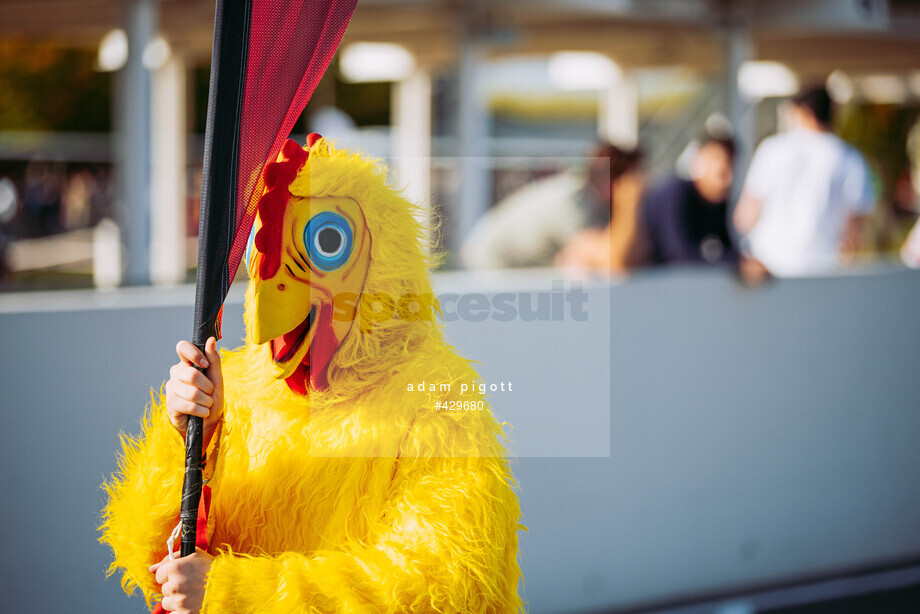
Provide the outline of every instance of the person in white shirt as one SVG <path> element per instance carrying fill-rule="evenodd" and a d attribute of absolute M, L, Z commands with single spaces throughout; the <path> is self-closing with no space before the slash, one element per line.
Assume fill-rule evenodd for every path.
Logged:
<path fill-rule="evenodd" d="M 825 88 L 818 87 L 803 91 L 792 100 L 792 130 L 765 139 L 754 154 L 733 219 L 736 228 L 745 238 L 746 249 L 774 275 L 780 277 L 806 276 L 831 271 L 845 264 L 854 251 L 861 227 L 875 206 L 871 178 L 867 163 L 860 153 L 831 132 L 832 104 Z"/>

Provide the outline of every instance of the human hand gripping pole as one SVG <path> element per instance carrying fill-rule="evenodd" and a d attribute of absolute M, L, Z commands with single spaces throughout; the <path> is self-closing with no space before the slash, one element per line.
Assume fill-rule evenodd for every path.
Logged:
<path fill-rule="evenodd" d="M 182 556 L 195 551 L 195 545 L 202 547 L 202 541 L 196 533 L 201 530 L 196 513 L 203 490 L 203 478 L 204 450 L 208 445 L 208 440 L 215 438 L 219 422 L 222 418 L 223 392 L 220 359 L 215 338 L 203 344 L 194 345 L 186 341 L 180 341 L 175 348 L 180 361 L 170 369 L 170 379 L 166 385 L 167 409 L 170 421 L 186 437 L 186 451 L 183 495 L 180 507 L 180 521 L 170 538 L 168 545 L 169 559 L 173 558 L 173 543 L 181 536 Z"/>
<path fill-rule="evenodd" d="M 198 549 L 207 549 L 207 535 L 202 533 L 208 517 L 200 515 L 202 509 L 206 515 L 208 508 L 206 486 L 207 480 L 207 468 L 203 467 L 206 455 L 202 454 L 212 443 L 215 456 L 219 447 L 219 425 L 223 418 L 224 397 L 221 358 L 217 348 L 216 338 L 211 336 L 205 344 L 196 346 L 188 341 L 179 341 L 176 346 L 178 362 L 169 369 L 170 378 L 164 386 L 167 415 L 174 428 L 187 440 L 187 457 L 185 461 L 185 495 L 180 503 L 180 519 L 167 542 L 168 560 L 174 560 L 175 554 L 173 544 L 183 536 L 187 542 L 191 538 Z M 198 517 L 194 514 L 196 498 L 199 502 Z"/>

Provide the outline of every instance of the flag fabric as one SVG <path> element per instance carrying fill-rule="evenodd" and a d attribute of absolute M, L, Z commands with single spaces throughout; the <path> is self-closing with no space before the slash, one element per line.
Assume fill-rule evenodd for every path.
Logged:
<path fill-rule="evenodd" d="M 220 337 L 221 308 L 244 253 L 255 215 L 257 202 L 264 188 L 262 170 L 266 161 L 274 160 L 330 62 L 349 22 L 357 0 L 217 0 L 203 169 L 197 287 L 193 343 L 203 344 L 209 336 Z"/>

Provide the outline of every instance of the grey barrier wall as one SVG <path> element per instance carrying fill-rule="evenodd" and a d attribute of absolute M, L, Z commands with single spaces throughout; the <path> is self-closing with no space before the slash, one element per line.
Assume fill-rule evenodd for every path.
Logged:
<path fill-rule="evenodd" d="M 566 329 L 461 319 L 446 324 L 447 335 L 463 354 L 480 361 L 484 381 L 520 381 L 514 393 L 491 396 L 496 413 L 516 426 L 511 436 L 526 531 L 521 534 L 521 558 L 526 583 L 523 593 L 533 613 L 607 609 L 782 583 L 920 560 L 920 273 L 889 269 L 868 275 L 777 282 L 750 290 L 718 272 L 687 271 L 647 275 L 622 283 L 585 285 L 594 329 Z M 142 599 L 124 597 L 116 578 L 104 578 L 110 552 L 96 541 L 103 494 L 99 486 L 114 467 L 119 432 L 134 433 L 151 386 L 165 380 L 176 340 L 190 332 L 192 292 L 126 289 L 112 294 L 65 293 L 0 296 L 0 463 L 0 512 L 3 553 L 0 575 L 2 611 L 55 612 L 83 609 L 98 612 L 144 612 Z M 504 281 L 478 284 L 453 275 L 438 278 L 441 295 L 477 291 L 492 296 L 504 289 Z M 240 289 L 236 289 L 224 313 L 226 345 L 242 337 Z M 518 289 L 549 291 L 552 272 L 516 281 Z M 589 429 L 563 428 L 566 416 L 599 421 Z M 573 439 L 594 431 L 582 445 Z"/>

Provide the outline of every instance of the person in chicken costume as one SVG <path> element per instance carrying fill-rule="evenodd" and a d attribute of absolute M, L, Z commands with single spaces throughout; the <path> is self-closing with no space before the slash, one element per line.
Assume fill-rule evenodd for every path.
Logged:
<path fill-rule="evenodd" d="M 379 612 L 516 612 L 523 609 L 517 590 L 520 573 L 517 557 L 520 512 L 499 425 L 488 410 L 443 410 L 436 403 L 484 400 L 459 387 L 479 380 L 472 366 L 444 341 L 428 270 L 431 263 L 413 207 L 388 181 L 384 165 L 334 147 L 312 134 L 305 149 L 289 140 L 265 172 L 266 189 L 259 202 L 252 249 L 246 257 L 251 279 L 245 298 L 246 343 L 238 349 L 217 353 L 213 339 L 202 356 L 188 342 L 179 342 L 180 360 L 165 387 L 153 395 L 138 438 L 125 438 L 118 472 L 108 481 L 101 540 L 115 552 L 109 574 L 121 569 L 126 593 L 139 586 L 149 603 L 163 596 L 162 609 L 216 613 Z M 165 544 L 178 519 L 184 455 L 183 421 L 189 413 L 205 416 L 206 482 L 198 553 L 170 562 Z M 437 383 L 439 392 L 419 392 L 413 388 L 420 381 Z M 191 368 L 190 360 L 208 366 L 205 376 Z M 201 606 L 190 597 L 198 577 Z"/>

